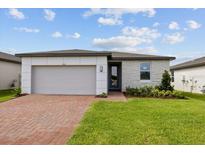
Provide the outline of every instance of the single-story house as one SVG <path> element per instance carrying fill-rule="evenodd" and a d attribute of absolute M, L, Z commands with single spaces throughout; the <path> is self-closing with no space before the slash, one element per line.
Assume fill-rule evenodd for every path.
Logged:
<path fill-rule="evenodd" d="M 52 51 L 47 52 L 25 53 L 15 55 L 22 58 L 22 93 L 57 94 L 63 94 L 86 95 L 98 95 L 103 93 L 107 93 L 112 90 L 125 91 L 127 86 L 133 87 L 147 85 L 157 85 L 160 83 L 163 71 L 170 69 L 170 61 L 176 58 L 174 57 L 152 55 L 138 54 L 118 52 L 98 51 L 78 50 L 74 50 Z"/>
<path fill-rule="evenodd" d="M 13 55 L 1 52 L 0 53 L 0 90 L 15 88 L 20 86 L 20 82 L 21 66 L 21 59 Z"/>
<path fill-rule="evenodd" d="M 174 84 L 175 89 L 189 92 L 200 93 L 204 93 L 205 91 L 205 57 L 200 57 L 202 58 L 199 58 L 189 61 L 179 64 L 175 65 L 171 67 L 171 71 L 174 77 L 173 86 Z"/>

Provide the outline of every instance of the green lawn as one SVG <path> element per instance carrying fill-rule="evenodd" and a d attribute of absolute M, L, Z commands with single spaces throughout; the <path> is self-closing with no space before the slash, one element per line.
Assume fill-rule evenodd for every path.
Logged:
<path fill-rule="evenodd" d="M 161 99 L 143 98 L 129 99 L 128 103 L 116 102 L 111 102 L 101 101 L 93 103 L 88 111 L 85 115 L 83 119 L 71 138 L 68 142 L 68 144 L 205 144 L 205 95 L 198 95 L 186 93 L 187 96 L 191 98 L 185 100 L 173 99 Z"/>
<path fill-rule="evenodd" d="M 199 94 L 187 92 L 182 92 L 185 96 L 196 99 L 200 100 L 205 101 L 205 94 Z"/>
<path fill-rule="evenodd" d="M 15 98 L 16 92 L 13 90 L 0 90 L 0 103 L 11 99 Z"/>

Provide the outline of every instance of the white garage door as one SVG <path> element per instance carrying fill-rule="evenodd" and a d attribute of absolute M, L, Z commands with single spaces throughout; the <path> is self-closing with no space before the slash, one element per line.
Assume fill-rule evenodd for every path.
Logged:
<path fill-rule="evenodd" d="M 95 95 L 96 93 L 96 67 L 94 66 L 36 66 L 32 67 L 32 93 L 45 94 L 62 94 L 91 95 Z"/>

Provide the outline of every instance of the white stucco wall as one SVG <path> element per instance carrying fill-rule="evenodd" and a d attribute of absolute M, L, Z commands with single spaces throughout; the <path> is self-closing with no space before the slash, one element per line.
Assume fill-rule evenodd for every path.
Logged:
<path fill-rule="evenodd" d="M 138 87 L 146 85 L 156 85 L 160 84 L 163 72 L 165 71 L 163 70 L 168 70 L 169 72 L 169 61 L 167 60 L 157 60 L 147 61 L 149 60 L 143 61 L 139 61 L 122 61 L 122 91 L 125 91 L 127 86 L 132 87 Z M 151 64 L 150 67 L 151 72 L 150 75 L 150 81 L 141 81 L 140 78 L 140 64 L 145 62 L 149 62 Z"/>
<path fill-rule="evenodd" d="M 32 70 L 32 66 L 44 65 L 45 66 L 50 65 L 48 66 L 56 65 L 54 66 L 64 65 L 62 66 L 71 65 L 95 65 L 96 67 L 96 95 L 100 94 L 104 92 L 107 93 L 107 57 L 105 56 L 97 56 L 95 57 L 23 57 L 22 60 L 22 93 L 26 93 L 30 94 L 31 92 L 31 81 L 32 73 L 31 75 Z M 100 72 L 100 66 L 103 66 L 103 72 Z"/>
<path fill-rule="evenodd" d="M 21 65 L 19 64 L 9 62 L 1 61 L 0 62 L 0 90 L 5 89 L 10 89 L 11 87 L 12 82 L 15 80 L 17 80 L 16 85 L 18 88 L 20 85 L 20 79 Z"/>
<path fill-rule="evenodd" d="M 190 92 L 201 93 L 201 89 L 205 86 L 205 66 L 200 66 L 202 67 L 196 67 L 184 69 L 179 70 L 175 70 L 174 73 L 174 80 L 173 84 L 175 87 L 175 89 Z M 181 81 L 183 80 L 183 76 L 185 76 L 185 82 Z M 193 85 L 193 91 L 191 87 L 192 87 Z"/>

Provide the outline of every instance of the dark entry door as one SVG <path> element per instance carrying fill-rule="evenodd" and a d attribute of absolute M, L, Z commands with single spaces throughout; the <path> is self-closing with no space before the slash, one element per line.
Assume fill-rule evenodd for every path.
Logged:
<path fill-rule="evenodd" d="M 121 63 L 110 63 L 109 66 L 109 90 L 121 90 Z"/>

